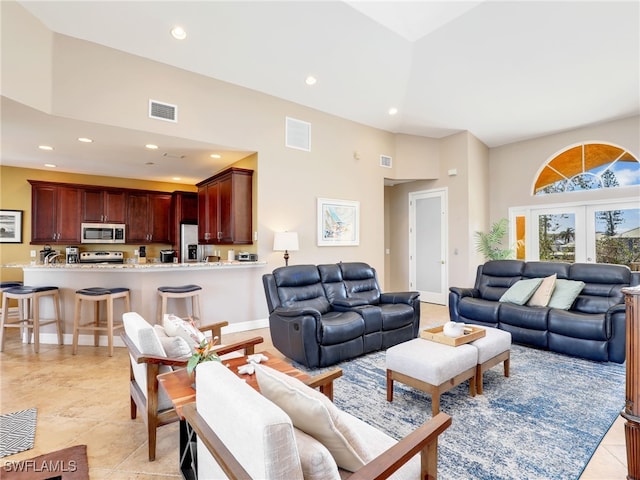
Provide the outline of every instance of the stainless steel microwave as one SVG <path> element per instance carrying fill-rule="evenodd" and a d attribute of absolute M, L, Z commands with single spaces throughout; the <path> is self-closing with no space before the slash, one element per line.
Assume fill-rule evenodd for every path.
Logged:
<path fill-rule="evenodd" d="M 109 244 L 116 243 L 125 243 L 125 224 L 84 223 L 83 223 L 81 225 L 81 243 Z"/>

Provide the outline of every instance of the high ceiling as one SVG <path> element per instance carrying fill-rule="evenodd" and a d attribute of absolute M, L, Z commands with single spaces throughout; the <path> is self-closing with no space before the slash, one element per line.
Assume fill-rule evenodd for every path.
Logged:
<path fill-rule="evenodd" d="M 440 138 L 466 129 L 490 147 L 640 114 L 640 1 L 515 1 L 502 2 L 492 1 L 347 1 L 230 1 L 22 1 L 18 2 L 53 31 L 118 49 L 285 99 L 387 131 Z M 18 118 L 38 114 L 3 99 L 3 134 L 2 163 L 24 165 L 27 157 L 35 169 L 41 159 L 21 151 L 37 142 L 38 128 L 29 128 L 31 138 L 10 139 L 6 133 L 22 131 Z M 90 164 L 92 174 L 134 176 L 137 172 L 114 172 L 122 167 L 105 161 Z M 87 152 L 71 145 L 66 157 L 76 159 L 78 168 L 87 164 Z M 109 158 L 109 148 L 118 149 L 119 158 L 126 158 L 128 145 L 124 135 L 121 143 L 105 147 L 99 158 Z M 36 124 L 53 131 L 52 123 L 66 129 L 66 119 L 40 117 Z M 171 138 L 170 146 L 177 151 L 209 147 Z M 185 28 L 188 37 L 180 43 L 169 36 L 170 28 L 178 24 Z M 191 173 L 184 164 L 183 176 L 202 179 L 196 165 Z M 318 78 L 314 87 L 304 84 L 308 74 Z M 158 165 L 157 180 L 171 175 Z M 394 117 L 387 113 L 392 106 L 399 111 Z"/>

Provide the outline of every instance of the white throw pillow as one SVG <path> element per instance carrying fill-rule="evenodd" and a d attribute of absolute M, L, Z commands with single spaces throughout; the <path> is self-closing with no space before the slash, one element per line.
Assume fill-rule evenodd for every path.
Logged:
<path fill-rule="evenodd" d="M 173 358 L 178 358 L 189 357 L 192 355 L 192 351 L 188 343 L 181 336 L 168 336 L 163 326 L 159 325 L 154 325 L 154 330 L 168 357 Z"/>
<path fill-rule="evenodd" d="M 205 335 L 188 321 L 183 320 L 183 319 L 172 314 L 165 314 L 163 320 L 163 326 L 168 336 L 178 336 L 184 339 L 191 349 L 191 353 L 195 353 L 196 347 L 206 338 Z"/>
<path fill-rule="evenodd" d="M 304 480 L 340 480 L 340 476 L 337 465 L 334 459 L 328 449 L 313 437 L 294 427 L 294 432 L 304 478 Z"/>
<path fill-rule="evenodd" d="M 295 427 L 312 436 L 326 447 L 332 455 L 339 467 L 352 472 L 356 471 L 374 458 L 359 435 L 348 426 L 342 419 L 342 412 L 323 394 L 316 390 L 309 387 L 299 380 L 283 373 L 258 363 L 255 367 L 256 376 L 261 393 L 287 413 L 291 419 Z"/>

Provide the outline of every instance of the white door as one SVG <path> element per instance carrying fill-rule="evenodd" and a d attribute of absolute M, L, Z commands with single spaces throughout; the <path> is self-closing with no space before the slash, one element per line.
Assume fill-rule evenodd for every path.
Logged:
<path fill-rule="evenodd" d="M 424 302 L 446 305 L 448 296 L 447 267 L 446 261 L 447 255 L 446 247 L 447 243 L 447 193 L 446 189 L 417 192 L 409 193 L 410 233 L 409 237 L 410 241 L 409 251 L 410 255 L 410 288 L 420 292 L 420 300 Z"/>

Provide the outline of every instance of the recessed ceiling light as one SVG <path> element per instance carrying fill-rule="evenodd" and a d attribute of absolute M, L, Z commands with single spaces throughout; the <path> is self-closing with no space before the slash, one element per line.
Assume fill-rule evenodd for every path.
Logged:
<path fill-rule="evenodd" d="M 187 34 L 185 30 L 180 26 L 175 26 L 175 27 L 171 29 L 171 34 L 175 39 L 182 40 L 186 38 Z"/>
<path fill-rule="evenodd" d="M 181 179 L 181 177 L 173 177 L 172 180 L 176 181 L 180 181 Z"/>
<path fill-rule="evenodd" d="M 145 148 L 152 150 L 154 150 L 158 149 L 158 146 L 154 144 L 147 144 L 146 143 Z"/>
<path fill-rule="evenodd" d="M 43 165 L 46 167 L 49 168 L 56 168 L 56 165 L 55 164 L 51 164 L 48 163 Z"/>
<path fill-rule="evenodd" d="M 305 82 L 308 85 L 315 85 L 317 81 L 317 79 L 313 76 L 310 75 L 306 77 Z"/>
<path fill-rule="evenodd" d="M 92 143 L 93 141 L 92 139 L 85 137 L 79 137 L 78 140 L 79 142 L 86 143 Z"/>
<path fill-rule="evenodd" d="M 48 145 L 39 145 L 38 148 L 42 150 L 50 151 L 54 150 L 54 148 Z"/>
<path fill-rule="evenodd" d="M 398 109 L 394 107 L 393 107 L 389 109 L 388 112 L 389 115 L 396 115 L 398 113 Z"/>
<path fill-rule="evenodd" d="M 222 158 L 221 157 L 221 155 L 219 154 L 211 154 L 210 157 L 216 159 Z"/>

